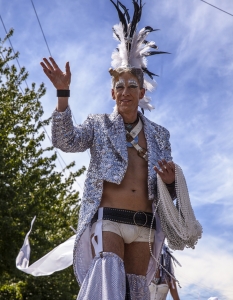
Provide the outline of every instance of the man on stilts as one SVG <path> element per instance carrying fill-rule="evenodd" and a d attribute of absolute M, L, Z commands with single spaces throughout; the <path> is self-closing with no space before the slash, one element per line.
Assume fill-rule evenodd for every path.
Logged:
<path fill-rule="evenodd" d="M 45 73 L 51 81 L 57 90 L 58 102 L 57 107 L 53 114 L 52 129 L 52 140 L 54 146 L 66 152 L 80 152 L 90 149 L 91 157 L 90 165 L 87 173 L 81 205 L 76 240 L 74 250 L 74 271 L 81 288 L 77 299 L 82 300 L 101 299 L 122 300 L 126 299 L 137 300 L 150 300 L 149 284 L 156 277 L 165 236 L 173 249 L 182 249 L 186 246 L 193 248 L 201 234 L 201 227 L 194 215 L 186 191 L 179 193 L 179 183 L 184 181 L 181 169 L 172 161 L 168 130 L 147 119 L 137 108 L 152 110 L 149 98 L 145 95 L 146 91 L 150 91 L 154 88 L 153 74 L 147 69 L 146 56 L 165 53 L 157 50 L 155 43 L 146 41 L 148 34 L 155 30 L 148 26 L 137 32 L 137 25 L 140 20 L 142 11 L 142 2 L 133 0 L 134 8 L 134 15 L 131 21 L 127 10 L 123 4 L 118 1 L 115 5 L 121 22 L 113 27 L 114 36 L 119 42 L 118 48 L 112 53 L 112 67 L 109 71 L 112 78 L 112 97 L 116 104 L 114 111 L 110 114 L 89 115 L 82 125 L 74 126 L 72 122 L 71 111 L 68 104 L 69 91 L 71 79 L 69 63 L 66 64 L 66 73 L 62 72 L 53 58 L 45 59 L 41 64 Z M 177 221 L 183 228 L 179 230 L 172 230 Z M 177 206 L 172 202 L 177 198 Z"/>

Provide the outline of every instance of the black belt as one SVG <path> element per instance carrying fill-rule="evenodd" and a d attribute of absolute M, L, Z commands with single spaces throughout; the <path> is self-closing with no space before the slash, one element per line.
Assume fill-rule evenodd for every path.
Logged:
<path fill-rule="evenodd" d="M 150 228 L 152 223 L 153 213 L 146 212 L 140 211 L 136 211 L 121 209 L 104 207 L 103 210 L 103 220 L 108 220 L 116 222 L 121 223 L 140 226 Z M 93 225 L 98 219 L 98 211 L 97 211 L 91 221 L 91 225 Z M 154 217 L 153 222 L 152 229 L 156 229 L 156 222 Z"/>

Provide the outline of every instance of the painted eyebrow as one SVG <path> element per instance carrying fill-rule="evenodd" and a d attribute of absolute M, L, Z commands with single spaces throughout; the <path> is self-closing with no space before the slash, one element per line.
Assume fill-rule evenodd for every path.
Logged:
<path fill-rule="evenodd" d="M 125 86 L 125 81 L 123 80 L 118 80 L 120 81 L 116 82 L 115 87 L 124 86 Z"/>
<path fill-rule="evenodd" d="M 129 84 L 133 85 L 138 86 L 138 85 L 137 81 L 132 79 L 133 80 L 129 80 L 128 83 Z"/>

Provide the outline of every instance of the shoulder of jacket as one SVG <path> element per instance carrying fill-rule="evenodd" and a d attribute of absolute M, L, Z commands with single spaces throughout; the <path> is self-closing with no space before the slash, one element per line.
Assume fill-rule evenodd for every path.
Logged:
<path fill-rule="evenodd" d="M 93 121 L 97 120 L 95 121 L 105 120 L 103 119 L 109 118 L 109 114 L 89 114 L 87 118 L 90 119 L 95 120 Z"/>
<path fill-rule="evenodd" d="M 169 130 L 162 126 L 156 123 L 145 117 L 149 123 L 153 126 L 155 131 L 160 134 L 165 135 L 170 135 Z"/>
<path fill-rule="evenodd" d="M 158 133 L 166 135 L 170 135 L 170 134 L 169 130 L 162 126 L 155 123 L 154 122 L 155 129 Z"/>

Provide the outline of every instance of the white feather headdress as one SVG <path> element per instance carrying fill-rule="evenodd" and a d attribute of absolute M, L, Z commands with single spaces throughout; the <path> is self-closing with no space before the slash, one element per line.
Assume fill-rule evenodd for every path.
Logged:
<path fill-rule="evenodd" d="M 158 30 L 153 28 L 149 26 L 144 27 L 137 33 L 137 26 L 141 18 L 142 10 L 143 6 L 142 4 L 142 0 L 133 0 L 134 8 L 134 12 L 132 20 L 130 22 L 130 17 L 127 9 L 121 2 L 117 0 L 117 3 L 115 3 L 111 0 L 117 11 L 120 21 L 120 23 L 113 26 L 113 36 L 116 40 L 120 42 L 116 50 L 112 54 L 112 60 L 111 64 L 114 69 L 121 68 L 132 68 L 141 69 L 144 74 L 144 79 L 143 86 L 146 90 L 151 92 L 154 88 L 156 86 L 156 82 L 153 80 L 153 76 L 158 76 L 147 69 L 147 61 L 146 57 L 159 54 L 167 53 L 169 52 L 157 51 L 158 47 L 156 45 L 153 41 L 147 41 L 146 39 L 149 33 Z M 149 96 L 144 96 L 144 98 L 139 101 L 139 105 L 143 111 L 145 109 L 150 110 L 155 108 L 150 104 L 151 100 Z"/>

